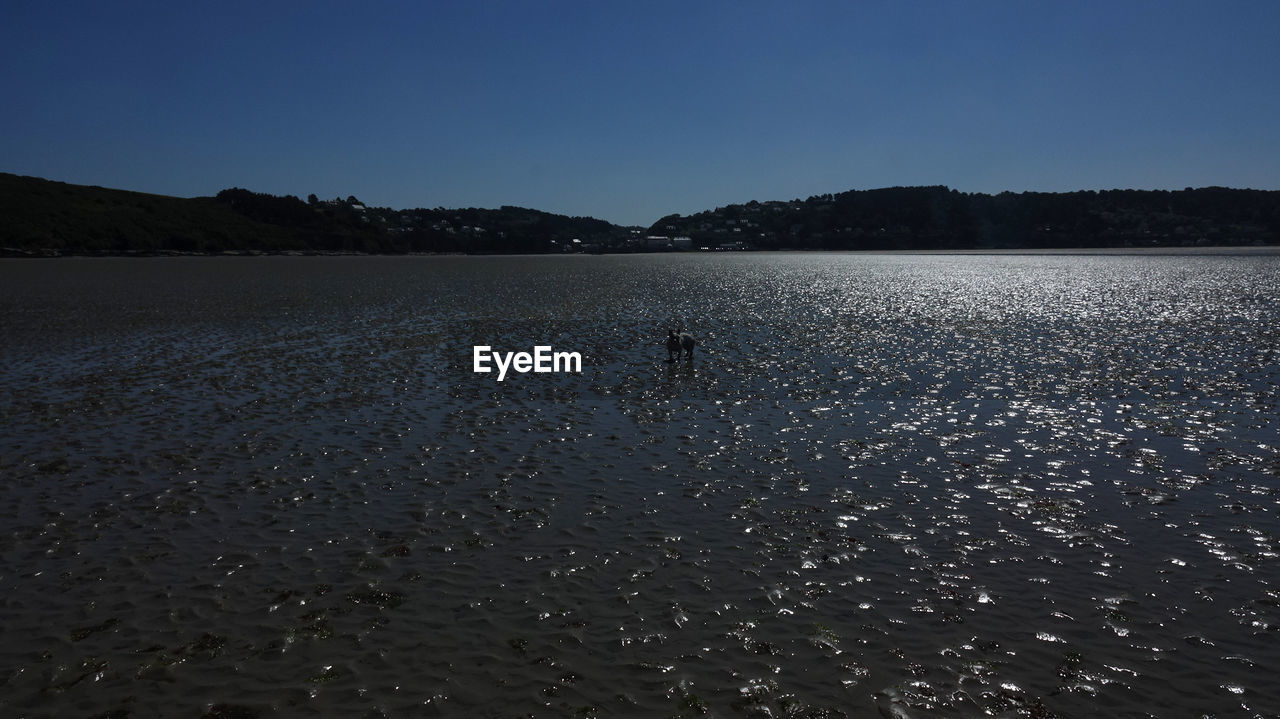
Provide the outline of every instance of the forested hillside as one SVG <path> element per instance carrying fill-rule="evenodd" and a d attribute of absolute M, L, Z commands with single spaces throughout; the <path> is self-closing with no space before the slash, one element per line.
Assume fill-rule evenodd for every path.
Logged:
<path fill-rule="evenodd" d="M 371 253 L 448 252 L 495 253 L 546 253 L 584 245 L 620 244 L 629 231 L 602 220 L 564 216 L 518 207 L 396 210 L 366 206 L 356 198 L 321 200 L 313 195 L 305 201 L 293 196 L 276 196 L 232 187 L 214 196 L 188 199 L 70 184 L 0 173 L 0 253 L 21 256 L 51 256 L 67 254 L 113 255 L 240 252 Z"/>
<path fill-rule="evenodd" d="M 657 249 L 782 249 L 895 250 L 1214 246 L 1280 244 L 1280 192 L 1210 187 L 1177 191 L 1112 190 L 1065 193 L 965 194 L 942 186 L 858 190 L 794 200 L 736 204 L 687 216 L 667 215 L 645 231 L 586 217 L 570 217 L 520 207 L 400 210 L 367 206 L 354 196 L 328 200 L 271 195 L 232 187 L 213 196 L 189 199 L 70 184 L 0 173 L 0 254 L 15 256 L 176 254 L 187 253 L 540 253 L 593 251 L 649 251 Z"/>
<path fill-rule="evenodd" d="M 760 249 L 838 249 L 845 250 L 1188 246 L 1247 244 L 1280 244 L 1280 192 L 1219 188 L 1215 187 L 1174 191 L 1113 190 L 1064 193 L 1002 193 L 995 195 L 964 193 L 939 186 L 852 191 L 784 202 L 750 202 L 685 216 L 674 215 L 662 218 L 648 230 L 652 234 L 692 237 L 695 247 L 742 243 Z"/>

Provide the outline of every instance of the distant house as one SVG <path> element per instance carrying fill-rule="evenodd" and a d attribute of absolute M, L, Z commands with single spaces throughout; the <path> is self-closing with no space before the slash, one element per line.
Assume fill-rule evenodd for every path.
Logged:
<path fill-rule="evenodd" d="M 691 250 L 693 246 L 692 238 L 685 236 L 671 238 L 671 247 L 676 250 Z"/>
<path fill-rule="evenodd" d="M 645 250 L 652 251 L 659 251 L 672 249 L 672 242 L 670 237 L 664 236 L 658 236 L 650 235 L 645 238 L 643 246 Z"/>

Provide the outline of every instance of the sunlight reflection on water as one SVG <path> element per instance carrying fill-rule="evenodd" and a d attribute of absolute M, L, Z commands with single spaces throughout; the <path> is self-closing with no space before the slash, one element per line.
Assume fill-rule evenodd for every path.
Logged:
<path fill-rule="evenodd" d="M 0 262 L 0 314 L 4 320 L 0 517 L 6 638 L 0 699 L 51 714 L 133 712 L 541 714 L 738 715 L 996 714 L 1089 716 L 1100 711 L 1225 717 L 1280 713 L 1272 672 L 1277 613 L 1277 324 L 1278 256 L 995 256 L 798 254 L 516 258 L 289 258 Z M 539 343 L 584 354 L 582 375 L 481 375 L 470 372 L 472 345 L 527 351 Z M 664 363 L 666 328 L 689 329 L 700 340 L 693 362 Z"/>

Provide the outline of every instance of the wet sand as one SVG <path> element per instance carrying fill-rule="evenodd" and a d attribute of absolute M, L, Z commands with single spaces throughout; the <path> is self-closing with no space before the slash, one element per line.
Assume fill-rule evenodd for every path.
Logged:
<path fill-rule="evenodd" d="M 911 716 L 1280 715 L 1279 452 L 1280 256 L 1216 256 L 714 254 L 611 257 L 268 258 L 0 261 L 0 627 L 0 707 L 15 716 Z M 520 352 L 543 344 L 583 354 L 583 373 L 484 375 L 470 371 L 473 344 Z M 693 361 L 666 363 L 666 329 L 686 329 L 699 338 Z"/>

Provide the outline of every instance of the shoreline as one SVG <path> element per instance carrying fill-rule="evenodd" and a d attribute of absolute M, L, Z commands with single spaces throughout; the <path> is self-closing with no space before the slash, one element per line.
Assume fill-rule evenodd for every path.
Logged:
<path fill-rule="evenodd" d="M 544 257 L 654 255 L 798 254 L 871 255 L 942 255 L 973 256 L 977 255 L 1010 256 L 1024 255 L 1037 256 L 1149 256 L 1280 255 L 1280 244 L 1274 245 L 1240 245 L 1153 247 L 1073 247 L 1051 248 L 979 248 L 957 249 L 865 250 L 788 249 L 766 250 L 571 253 L 484 253 L 438 252 L 378 253 L 332 251 L 231 251 L 209 252 L 167 251 L 111 253 L 62 253 L 55 250 L 27 251 L 11 248 L 0 248 L 0 260 L 99 259 L 206 258 L 231 257 L 245 258 L 274 257 L 505 257 L 536 256 Z"/>

